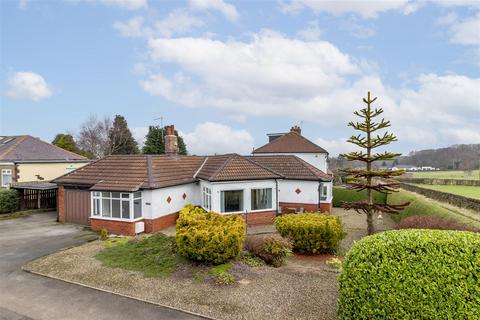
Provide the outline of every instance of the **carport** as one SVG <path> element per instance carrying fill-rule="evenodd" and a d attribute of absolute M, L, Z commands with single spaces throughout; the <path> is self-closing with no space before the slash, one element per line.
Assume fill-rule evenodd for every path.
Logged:
<path fill-rule="evenodd" d="M 55 183 L 47 182 L 22 182 L 18 183 L 15 183 L 10 187 L 17 190 L 19 194 L 20 200 L 20 210 L 41 209 L 47 209 L 56 208 L 57 196 L 57 191 L 58 187 Z"/>

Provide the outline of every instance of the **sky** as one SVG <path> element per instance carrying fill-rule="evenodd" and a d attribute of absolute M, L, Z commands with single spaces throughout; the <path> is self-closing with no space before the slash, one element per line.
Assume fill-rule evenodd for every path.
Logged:
<path fill-rule="evenodd" d="M 187 1 L 121 0 L 19 1 L 0 1 L 0 135 L 30 134 L 50 142 L 57 133 L 65 132 L 77 135 L 81 124 L 91 115 L 113 118 L 117 114 L 124 115 L 136 139 L 142 143 L 149 125 L 174 124 L 185 140 L 190 154 L 206 154 L 235 152 L 245 154 L 267 142 L 266 133 L 287 132 L 293 124 L 301 126 L 303 135 L 329 151 L 332 156 L 356 149 L 345 141 L 356 131 L 346 126 L 349 121 L 355 120 L 354 111 L 364 107 L 362 100 L 370 90 L 378 98 L 374 106 L 383 108 L 398 139 L 388 150 L 403 153 L 464 143 L 480 143 L 480 1 L 323 1 L 301 0 L 257 1 L 193 0 Z"/>

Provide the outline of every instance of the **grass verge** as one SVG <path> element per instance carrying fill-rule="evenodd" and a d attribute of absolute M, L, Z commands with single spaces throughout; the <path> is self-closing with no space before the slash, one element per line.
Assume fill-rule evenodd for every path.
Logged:
<path fill-rule="evenodd" d="M 471 198 L 476 199 L 480 199 L 480 187 L 478 186 L 451 185 L 440 185 L 420 184 L 415 184 L 416 186 L 428 189 L 444 192 L 462 196 Z"/>
<path fill-rule="evenodd" d="M 145 277 L 166 277 L 174 273 L 180 261 L 175 252 L 175 238 L 159 233 L 157 233 L 139 240 L 133 239 L 127 242 L 106 248 L 97 254 L 96 258 L 102 262 L 105 266 L 143 272 Z"/>

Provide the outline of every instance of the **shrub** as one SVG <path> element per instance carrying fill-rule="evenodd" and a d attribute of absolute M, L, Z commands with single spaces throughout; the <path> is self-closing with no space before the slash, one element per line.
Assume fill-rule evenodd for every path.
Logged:
<path fill-rule="evenodd" d="M 242 218 L 237 215 L 223 215 L 213 212 L 207 212 L 201 208 L 188 205 L 180 211 L 180 215 L 176 224 L 176 240 L 178 253 L 191 260 L 221 264 L 235 257 L 241 252 L 245 238 L 246 225 Z"/>
<path fill-rule="evenodd" d="M 277 230 L 282 236 L 292 240 L 294 250 L 304 253 L 310 253 L 314 254 L 321 253 L 329 253 L 333 252 L 338 248 L 340 241 L 345 235 L 341 221 L 338 217 L 317 213 L 307 213 L 303 214 L 289 214 L 277 217 L 274 224 Z"/>
<path fill-rule="evenodd" d="M 211 268 L 209 272 L 215 279 L 215 283 L 219 285 L 229 285 L 235 283 L 236 281 L 235 277 L 228 271 L 234 266 L 230 262 L 228 263 L 221 264 Z"/>
<path fill-rule="evenodd" d="M 475 232 L 479 232 L 480 230 L 474 227 L 464 224 L 458 222 L 454 220 L 436 216 L 426 216 L 419 215 L 415 216 L 412 216 L 402 219 L 395 229 L 428 229 L 449 230 L 470 231 Z"/>
<path fill-rule="evenodd" d="M 342 269 L 342 261 L 337 257 L 332 257 L 326 261 L 326 265 L 329 267 L 338 271 L 341 271 Z"/>
<path fill-rule="evenodd" d="M 99 236 L 100 240 L 104 241 L 108 239 L 109 235 L 108 230 L 104 228 L 102 228 L 99 233 Z"/>
<path fill-rule="evenodd" d="M 338 319 L 479 319 L 480 301 L 480 234 L 469 232 L 430 230 L 399 230 L 383 232 L 364 238 L 355 244 L 346 256 L 343 265 L 343 270 L 339 278 L 340 285 L 338 305 Z"/>
<path fill-rule="evenodd" d="M 333 207 L 341 207 L 343 202 L 354 202 L 367 199 L 367 194 L 366 190 L 361 191 L 359 192 L 355 190 L 344 188 L 346 187 L 333 187 L 333 201 L 332 203 Z M 382 193 L 373 191 L 374 202 L 379 203 L 386 203 L 387 199 L 386 195 Z"/>
<path fill-rule="evenodd" d="M 265 264 L 265 262 L 261 259 L 253 254 L 253 253 L 246 251 L 244 251 L 241 256 L 241 261 L 245 264 L 250 267 L 257 267 L 264 266 Z M 248 238 L 247 241 L 248 243 Z"/>
<path fill-rule="evenodd" d="M 14 189 L 0 189 L 0 213 L 10 213 L 18 210 L 19 203 L 19 199 L 18 192 Z"/>
<path fill-rule="evenodd" d="M 278 267 L 286 263 L 286 258 L 291 255 L 292 245 L 291 241 L 278 236 L 252 236 L 247 239 L 245 246 L 246 250 L 247 250 L 257 257 L 261 259 L 266 263 L 275 266 L 273 267 Z"/>

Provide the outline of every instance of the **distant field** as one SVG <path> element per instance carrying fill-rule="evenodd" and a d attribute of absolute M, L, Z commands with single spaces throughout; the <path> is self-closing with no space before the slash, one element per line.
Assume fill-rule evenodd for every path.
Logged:
<path fill-rule="evenodd" d="M 413 177 L 416 178 L 427 178 L 450 179 L 457 179 L 474 180 L 478 180 L 480 179 L 479 172 L 480 170 L 474 170 L 470 171 L 470 174 L 465 171 L 459 171 L 461 170 L 457 171 L 431 171 L 417 172 L 413 172 Z"/>
<path fill-rule="evenodd" d="M 476 199 L 480 199 L 480 187 L 476 186 L 451 185 L 433 185 L 419 184 L 415 184 L 418 186 L 423 188 L 435 190 L 439 191 L 458 195 Z"/>

